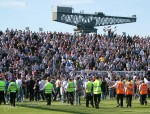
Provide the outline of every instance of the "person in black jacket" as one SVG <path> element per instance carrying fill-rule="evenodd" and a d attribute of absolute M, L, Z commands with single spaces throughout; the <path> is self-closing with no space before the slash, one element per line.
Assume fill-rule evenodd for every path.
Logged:
<path fill-rule="evenodd" d="M 30 97 L 30 101 L 34 101 L 34 88 L 33 90 L 35 82 L 31 76 L 29 83 L 29 89 Z"/>
<path fill-rule="evenodd" d="M 106 99 L 107 91 L 107 83 L 105 79 L 105 77 L 103 77 L 102 80 L 101 88 L 102 90 L 102 100 L 105 100 Z"/>
<path fill-rule="evenodd" d="M 34 85 L 34 89 L 33 87 L 34 91 L 35 101 L 39 101 L 39 80 L 36 80 L 35 84 Z"/>

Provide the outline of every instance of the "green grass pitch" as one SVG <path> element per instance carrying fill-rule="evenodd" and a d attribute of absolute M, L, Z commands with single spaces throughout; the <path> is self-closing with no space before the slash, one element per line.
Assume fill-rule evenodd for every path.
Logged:
<path fill-rule="evenodd" d="M 126 106 L 125 99 L 124 100 L 124 104 L 123 108 L 118 107 L 118 108 L 116 107 L 117 103 L 116 104 L 116 99 L 111 99 L 102 100 L 100 103 L 100 108 L 98 109 L 92 108 L 91 106 L 88 108 L 85 107 L 85 101 L 86 100 L 82 99 L 81 105 L 75 105 L 71 106 L 70 104 L 59 102 L 61 101 L 52 101 L 52 105 L 51 106 L 47 106 L 46 103 L 46 101 L 42 101 L 34 102 L 36 101 L 30 102 L 27 100 L 24 102 L 16 103 L 16 107 L 12 107 L 9 105 L 0 105 L 0 114 L 150 114 L 150 99 L 147 99 L 148 103 L 145 107 L 145 105 L 141 106 L 138 100 L 139 99 L 133 99 L 132 107 L 131 108 L 127 108 Z"/>

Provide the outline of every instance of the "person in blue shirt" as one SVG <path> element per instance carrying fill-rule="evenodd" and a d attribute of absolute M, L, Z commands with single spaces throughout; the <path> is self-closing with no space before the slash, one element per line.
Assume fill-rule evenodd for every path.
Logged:
<path fill-rule="evenodd" d="M 9 83 L 10 83 L 8 79 L 6 77 L 5 86 L 5 100 L 8 105 L 9 101 L 9 94 L 8 89 Z"/>

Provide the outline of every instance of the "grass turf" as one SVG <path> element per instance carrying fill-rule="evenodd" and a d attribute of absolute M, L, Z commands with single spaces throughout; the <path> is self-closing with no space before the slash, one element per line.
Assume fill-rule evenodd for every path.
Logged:
<path fill-rule="evenodd" d="M 136 99 L 133 100 L 132 106 L 131 108 L 127 108 L 126 106 L 125 99 L 124 100 L 124 107 L 122 108 L 116 107 L 116 100 L 114 99 L 110 100 L 108 99 L 106 100 L 101 101 L 99 110 L 91 107 L 91 106 L 88 108 L 85 107 L 85 100 L 82 100 L 81 104 L 80 106 L 76 105 L 71 106 L 70 104 L 64 103 L 63 103 L 59 101 L 52 102 L 52 104 L 51 106 L 47 106 L 45 101 L 33 102 L 26 101 L 22 103 L 16 103 L 16 107 L 12 107 L 9 105 L 0 105 L 0 114 L 36 114 L 56 114 L 140 114 L 149 114 L 150 112 L 150 103 L 149 105 L 150 99 L 147 99 L 148 103 L 145 107 L 145 105 L 140 105 L 139 101 Z"/>

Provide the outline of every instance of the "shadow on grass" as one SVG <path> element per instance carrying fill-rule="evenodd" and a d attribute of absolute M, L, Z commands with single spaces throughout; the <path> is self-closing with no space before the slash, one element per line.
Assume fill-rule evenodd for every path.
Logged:
<path fill-rule="evenodd" d="M 45 106 L 35 105 L 31 106 L 33 105 L 23 104 L 19 105 L 21 104 L 16 104 L 16 106 L 21 107 L 31 108 L 38 109 L 51 111 L 62 112 L 67 113 L 80 114 L 90 114 L 92 113 L 83 112 L 79 110 L 75 111 L 76 110 L 72 110 L 68 109 L 70 110 L 64 109 L 57 108 L 60 106 L 58 104 L 56 107 L 52 106 L 47 107 L 49 106 L 47 106 L 43 107 Z M 74 108 L 72 106 L 69 108 Z M 67 105 L 67 107 L 68 107 L 68 106 Z"/>
<path fill-rule="evenodd" d="M 112 113 L 114 112 L 112 111 L 115 111 L 114 114 L 118 114 L 122 113 L 122 114 L 126 113 L 130 113 L 130 114 L 135 112 L 135 111 L 140 109 L 141 111 L 141 107 L 144 111 L 145 110 L 149 109 L 149 103 L 147 106 L 135 105 L 135 108 L 134 106 L 131 108 L 127 108 L 124 104 L 124 107 L 122 108 L 118 107 L 118 108 L 113 104 L 111 104 L 111 106 L 107 104 L 108 105 L 104 104 L 100 104 L 100 108 L 101 109 L 97 110 L 94 108 L 87 108 L 85 107 L 85 103 L 82 103 L 82 106 L 75 106 L 77 105 L 72 106 L 65 103 L 63 106 L 63 104 L 61 105 L 62 104 L 57 104 L 50 106 L 46 106 L 46 101 L 44 105 L 43 104 L 41 105 L 42 102 L 45 102 L 43 101 L 41 102 L 25 102 L 25 105 L 24 103 L 16 104 L 16 106 L 21 107 L 23 107 L 33 109 L 37 109 L 49 111 L 53 111 L 54 113 L 56 112 L 60 113 L 59 112 L 65 113 L 80 114 L 96 114 L 100 112 L 102 114 L 109 113 L 107 114 Z M 149 112 L 148 110 L 147 112 Z"/>

